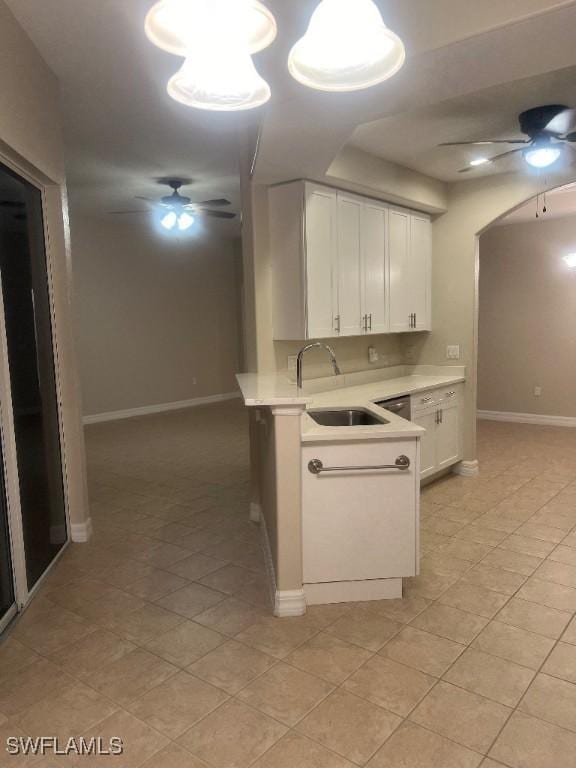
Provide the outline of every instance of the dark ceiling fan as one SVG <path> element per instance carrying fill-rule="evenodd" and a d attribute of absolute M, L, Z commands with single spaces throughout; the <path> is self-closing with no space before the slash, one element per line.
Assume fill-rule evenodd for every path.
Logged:
<path fill-rule="evenodd" d="M 561 154 L 562 145 L 576 143 L 576 131 L 572 130 L 574 117 L 574 110 L 564 105 L 545 105 L 522 112 L 519 116 L 520 130 L 529 138 L 523 138 L 488 140 L 453 142 L 442 143 L 438 146 L 485 146 L 505 144 L 521 146 L 489 158 L 483 158 L 477 161 L 473 161 L 469 167 L 461 169 L 460 173 L 468 172 L 486 163 L 491 163 L 522 152 L 527 163 L 536 168 L 544 168 L 548 167 L 558 160 Z"/>
<path fill-rule="evenodd" d="M 224 219 L 234 219 L 238 215 L 231 212 L 211 209 L 229 206 L 231 202 L 224 198 L 207 200 L 198 202 L 192 202 L 191 198 L 180 194 L 180 189 L 189 182 L 182 179 L 164 179 L 160 183 L 168 185 L 174 192 L 157 200 L 137 195 L 135 199 L 142 200 L 152 205 L 151 207 L 165 213 L 163 220 L 167 217 L 172 221 L 171 213 L 175 214 L 174 226 L 164 225 L 166 229 L 175 228 L 181 214 L 187 214 L 191 217 L 202 216 Z M 110 211 L 112 215 L 146 214 L 149 210 L 140 210 Z"/>

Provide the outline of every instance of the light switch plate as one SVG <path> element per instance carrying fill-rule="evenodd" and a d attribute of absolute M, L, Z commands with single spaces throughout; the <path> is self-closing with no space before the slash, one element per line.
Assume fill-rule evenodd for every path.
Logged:
<path fill-rule="evenodd" d="M 375 347 L 373 346 L 369 346 L 368 350 L 368 354 L 369 362 L 373 364 L 378 362 L 379 360 L 379 355 Z"/>
<path fill-rule="evenodd" d="M 460 360 L 460 345 L 447 345 L 447 359 L 454 360 Z"/>
<path fill-rule="evenodd" d="M 541 397 L 542 395 L 542 387 L 540 386 L 535 386 L 534 391 L 534 396 L 537 397 Z"/>

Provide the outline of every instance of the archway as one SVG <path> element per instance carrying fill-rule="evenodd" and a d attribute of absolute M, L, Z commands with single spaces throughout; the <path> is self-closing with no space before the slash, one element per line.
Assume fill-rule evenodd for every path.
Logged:
<path fill-rule="evenodd" d="M 435 332 L 421 342 L 418 352 L 419 363 L 433 365 L 446 359 L 446 345 L 458 343 L 461 349 L 461 362 L 467 369 L 467 381 L 464 406 L 464 459 L 461 472 L 471 475 L 477 474 L 476 427 L 478 351 L 479 271 L 479 236 L 496 222 L 534 197 L 539 192 L 567 185 L 576 181 L 576 171 L 570 170 L 550 176 L 548 184 L 543 185 L 540 179 L 515 173 L 487 177 L 454 185 L 450 193 L 448 211 L 436 220 L 433 227 L 435 264 L 433 276 L 433 325 Z"/>

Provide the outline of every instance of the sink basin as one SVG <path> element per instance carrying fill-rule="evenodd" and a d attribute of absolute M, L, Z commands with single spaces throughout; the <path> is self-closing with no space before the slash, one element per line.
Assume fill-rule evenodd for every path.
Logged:
<path fill-rule="evenodd" d="M 313 410 L 307 411 L 308 415 L 317 423 L 322 426 L 343 427 L 364 426 L 388 424 L 389 422 L 385 419 L 377 416 L 365 409 L 339 409 L 337 410 Z"/>

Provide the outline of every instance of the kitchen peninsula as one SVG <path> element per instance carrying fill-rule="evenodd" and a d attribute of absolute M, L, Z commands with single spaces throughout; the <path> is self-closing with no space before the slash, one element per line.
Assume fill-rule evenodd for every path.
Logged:
<path fill-rule="evenodd" d="M 460 414 L 465 378 L 464 367 L 402 366 L 307 381 L 302 391 L 286 374 L 242 374 L 237 377 L 246 406 L 250 409 L 252 520 L 260 522 L 274 607 L 276 616 L 303 615 L 307 605 L 398 598 L 402 596 L 402 579 L 419 573 L 419 482 L 454 467 L 462 459 Z M 408 404 L 407 419 L 386 408 L 387 401 L 400 398 Z"/>

